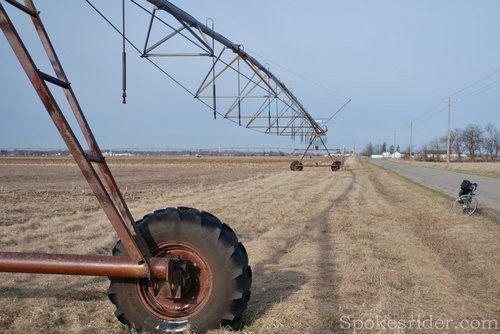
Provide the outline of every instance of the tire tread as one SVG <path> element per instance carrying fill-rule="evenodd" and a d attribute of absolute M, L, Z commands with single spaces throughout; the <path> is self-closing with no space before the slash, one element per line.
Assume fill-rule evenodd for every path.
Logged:
<path fill-rule="evenodd" d="M 230 306 L 222 316 L 217 321 L 224 326 L 228 326 L 234 329 L 240 328 L 242 316 L 247 306 L 250 295 L 252 276 L 251 268 L 248 264 L 248 256 L 246 250 L 232 229 L 210 213 L 192 208 L 184 207 L 173 208 L 169 207 L 146 215 L 136 223 L 144 238 L 149 245 L 154 244 L 154 233 L 163 233 L 186 229 L 186 224 L 199 225 L 200 239 L 215 243 L 214 247 L 227 256 L 228 266 L 226 275 L 233 275 L 231 278 L 234 283 L 234 292 L 227 294 L 230 296 L 227 302 Z M 107 291 L 109 299 L 116 306 L 115 315 L 119 321 L 131 327 L 135 327 L 135 323 L 141 323 L 142 328 L 134 328 L 140 330 L 152 330 L 134 318 L 134 314 L 127 313 L 127 305 L 120 305 L 120 299 L 117 295 L 119 292 L 115 285 L 126 283 L 138 283 L 137 279 L 115 278 L 110 278 L 110 286 Z M 122 244 L 119 240 L 112 250 L 113 256 L 123 257 L 128 256 Z M 232 314 L 227 320 L 226 314 Z M 233 300 L 235 295 L 241 297 Z M 204 330 L 209 328 L 198 328 L 198 330 Z"/>

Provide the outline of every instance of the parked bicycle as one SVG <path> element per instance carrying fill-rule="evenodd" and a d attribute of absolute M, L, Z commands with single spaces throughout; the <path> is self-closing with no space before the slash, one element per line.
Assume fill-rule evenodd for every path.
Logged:
<path fill-rule="evenodd" d="M 477 207 L 477 200 L 475 196 L 475 192 L 477 188 L 477 183 L 473 183 L 468 180 L 463 180 L 459 194 L 459 197 L 453 202 L 452 209 L 454 213 L 459 214 L 466 214 L 470 216 L 476 211 Z"/>

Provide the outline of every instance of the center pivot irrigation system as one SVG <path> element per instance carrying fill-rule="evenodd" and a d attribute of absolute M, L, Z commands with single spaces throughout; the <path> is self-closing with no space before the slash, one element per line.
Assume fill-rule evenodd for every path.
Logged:
<path fill-rule="evenodd" d="M 39 70 L 4 7 L 0 1 L 0 27 L 85 178 L 119 237 L 111 256 L 89 256 L 85 255 L 0 252 L 0 271 L 9 272 L 107 276 L 110 280 L 108 295 L 116 307 L 115 314 L 120 321 L 134 329 L 158 332 L 181 331 L 188 328 L 207 330 L 221 325 L 238 328 L 250 297 L 252 274 L 245 248 L 231 228 L 209 213 L 186 207 L 160 209 L 138 220 L 134 220 L 87 122 L 32 0 L 24 0 L 24 4 L 14 0 L 3 0 L 15 9 L 26 13 L 31 19 L 53 69 L 54 76 Z M 265 133 L 305 138 L 310 141 L 307 150 L 318 140 L 326 148 L 323 138 L 327 131 L 320 127 L 286 86 L 241 47 L 214 31 L 213 27 L 208 27 L 165 0 L 146 0 L 156 7 L 150 12 L 133 0 L 131 2 L 143 9 L 151 16 L 144 49 L 140 50 L 119 30 L 113 26 L 129 44 L 166 75 L 171 76 L 150 58 L 158 57 L 194 55 L 184 54 L 152 53 L 174 37 L 181 36 L 205 51 L 195 55 L 211 59 L 210 69 L 193 95 L 213 110 L 215 116 L 220 115 L 242 126 Z M 55 86 L 62 89 L 88 147 L 84 150 L 48 86 Z M 230 71 L 238 82 L 236 95 L 224 95 L 215 83 L 227 83 L 224 77 Z M 152 43 L 155 27 L 158 23 L 174 31 Z M 158 15 L 160 11 L 173 17 L 182 26 L 175 28 Z M 301 170 L 304 166 L 300 160 L 295 166 L 294 170 Z M 124 103 L 126 96 L 126 83 L 124 75 L 123 86 Z M 231 59 L 227 60 L 228 51 L 232 51 Z M 123 59 L 125 73 L 126 54 Z M 332 160 L 332 171 L 336 162 Z M 192 92 L 177 81 L 187 91 Z"/>

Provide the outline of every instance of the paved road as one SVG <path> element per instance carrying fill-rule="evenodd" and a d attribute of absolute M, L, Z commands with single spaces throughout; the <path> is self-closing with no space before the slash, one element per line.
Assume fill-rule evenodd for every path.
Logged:
<path fill-rule="evenodd" d="M 457 196 L 462 180 L 467 179 L 478 184 L 478 188 L 476 192 L 477 198 L 479 203 L 479 207 L 488 207 L 495 210 L 500 211 L 500 179 L 493 178 L 460 173 L 444 170 L 415 166 L 407 164 L 393 162 L 383 159 L 367 159 L 371 163 L 396 172 L 415 181 L 442 192 L 455 197 Z"/>

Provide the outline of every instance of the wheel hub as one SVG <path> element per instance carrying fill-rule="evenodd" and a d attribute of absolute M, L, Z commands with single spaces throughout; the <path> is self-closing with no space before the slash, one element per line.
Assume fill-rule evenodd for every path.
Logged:
<path fill-rule="evenodd" d="M 140 286 L 140 292 L 142 297 L 150 309 L 162 318 L 171 319 L 181 319 L 184 317 L 189 317 L 199 312 L 208 301 L 212 290 L 212 273 L 206 259 L 200 254 L 188 245 L 180 244 L 172 244 L 162 246 L 160 251 L 155 252 L 154 257 L 168 257 L 166 280 L 158 279 L 145 280 Z"/>
<path fill-rule="evenodd" d="M 158 287 L 155 291 L 156 296 L 163 299 L 182 299 L 182 296 L 190 291 L 192 279 L 188 269 L 189 263 L 176 256 L 170 256 L 167 261 L 167 271 L 166 280 L 162 282 L 157 282 Z"/>

